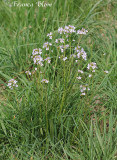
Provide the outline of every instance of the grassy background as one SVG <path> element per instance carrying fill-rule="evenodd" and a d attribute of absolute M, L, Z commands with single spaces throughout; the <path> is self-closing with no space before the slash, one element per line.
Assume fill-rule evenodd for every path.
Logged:
<path fill-rule="evenodd" d="M 117 99 L 117 21 L 117 2 L 114 0 L 70 0 L 57 0 L 53 1 L 51 0 L 47 2 L 52 2 L 52 7 L 43 8 L 35 6 L 31 8 L 19 8 L 15 7 L 9 8 L 4 1 L 0 2 L 0 71 L 0 94 L 0 105 L 0 159 L 6 160 L 27 159 L 33 160 L 46 159 L 65 160 L 63 159 L 84 160 L 113 160 L 117 158 L 117 128 L 116 124 L 117 119 L 116 115 Z M 72 84 L 75 70 L 76 71 L 78 67 L 74 65 L 72 74 L 65 84 L 66 89 L 63 93 L 63 82 L 62 75 L 64 71 L 62 64 L 57 67 L 58 74 L 55 78 L 52 73 L 53 69 L 48 69 L 45 73 L 50 80 L 50 84 L 47 86 L 38 88 L 38 87 L 33 79 L 28 79 L 24 73 L 24 72 L 32 67 L 32 62 L 30 57 L 34 48 L 41 48 L 43 44 L 47 39 L 46 35 L 51 31 L 56 34 L 58 27 L 64 26 L 69 24 L 73 25 L 78 29 L 83 27 L 89 30 L 88 34 L 82 38 L 82 46 L 86 51 L 91 59 L 97 63 L 98 69 L 93 81 L 91 84 L 91 93 L 84 98 L 81 98 L 76 86 Z M 14 77 L 17 77 L 18 81 L 20 81 L 20 87 L 15 93 L 8 90 L 6 86 L 9 79 Z M 104 74 L 103 70 L 108 70 L 109 74 Z M 57 55 L 55 51 L 52 56 L 56 58 Z M 59 110 L 60 106 L 64 107 L 62 111 Z M 47 110 L 43 109 L 48 106 Z M 70 74 L 66 70 L 66 74 Z M 56 66 L 53 62 L 53 66 L 56 67 Z M 30 2 L 36 2 L 31 0 L 30 0 Z"/>

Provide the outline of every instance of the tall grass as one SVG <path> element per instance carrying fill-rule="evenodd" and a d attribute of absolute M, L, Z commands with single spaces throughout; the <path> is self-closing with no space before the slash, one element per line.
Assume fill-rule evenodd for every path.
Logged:
<path fill-rule="evenodd" d="M 0 1 L 0 21 L 1 25 L 0 30 L 0 81 L 1 85 L 0 108 L 0 159 L 10 159 L 8 160 L 19 159 L 29 160 L 50 159 L 61 160 L 65 159 L 86 160 L 114 160 L 117 156 L 117 128 L 116 123 L 117 119 L 116 115 L 117 97 L 117 74 L 116 67 L 117 69 L 116 22 L 115 14 L 116 12 L 116 2 L 112 0 L 99 1 L 95 0 L 86 1 L 76 0 L 78 1 L 70 0 L 72 1 L 54 0 L 56 1 L 48 1 L 53 4 L 50 8 L 37 8 L 37 6 L 30 8 L 9 8 L 4 1 Z M 35 66 L 32 61 L 31 56 L 33 48 L 42 48 L 43 44 L 47 41 L 47 33 L 52 31 L 56 39 L 61 37 L 58 33 L 58 28 L 69 24 L 74 25 L 77 30 L 83 27 L 90 31 L 85 35 L 80 38 L 75 36 L 70 37 L 76 40 L 67 52 L 64 52 L 64 56 L 69 57 L 73 52 L 72 47 L 75 47 L 78 43 L 84 48 L 87 53 L 87 61 L 80 61 L 80 64 L 74 63 L 73 59 L 63 61 L 58 57 L 61 56 L 60 50 L 53 49 L 53 53 L 49 52 L 48 54 L 51 59 L 51 64 L 46 64 L 42 67 L 37 67 L 38 69 L 36 73 L 31 76 L 25 74 L 26 70 L 34 71 Z M 89 74 L 86 69 L 87 65 L 92 61 L 97 63 L 98 68 L 92 79 L 86 78 Z M 7 84 L 11 78 L 17 79 L 19 87 L 13 90 L 8 89 Z M 90 92 L 83 97 L 80 92 L 80 84 L 85 84 L 83 83 L 90 85 Z M 81 81 L 76 81 L 76 77 L 78 74 L 78 69 L 83 69 L 84 73 Z M 49 80 L 49 84 L 42 84 L 41 81 L 43 77 Z M 42 57 L 45 58 L 47 53 L 45 50 Z M 108 74 L 103 73 L 107 70 Z M 106 16 L 109 16 L 110 22 Z M 30 2 L 35 2 L 31 0 Z"/>

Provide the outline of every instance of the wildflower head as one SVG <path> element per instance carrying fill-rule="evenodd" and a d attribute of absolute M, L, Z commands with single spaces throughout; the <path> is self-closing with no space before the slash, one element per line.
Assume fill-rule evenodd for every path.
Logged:
<path fill-rule="evenodd" d="M 87 84 L 83 85 L 80 85 L 80 88 L 81 96 L 83 95 L 87 95 L 86 94 L 85 92 L 90 90 L 90 89 Z"/>
<path fill-rule="evenodd" d="M 42 66 L 43 66 L 43 62 L 42 64 L 43 60 L 43 59 L 40 55 L 36 55 L 33 59 L 35 65 L 36 64 Z"/>
<path fill-rule="evenodd" d="M 81 80 L 83 78 L 80 76 L 75 78 L 79 79 L 77 80 Z"/>
<path fill-rule="evenodd" d="M 62 54 L 65 50 L 65 49 L 69 48 L 69 45 L 67 43 L 66 45 L 62 45 L 58 46 L 58 50 L 59 48 Z"/>
<path fill-rule="evenodd" d="M 91 78 L 92 76 L 90 73 L 88 77 Z"/>
<path fill-rule="evenodd" d="M 65 39 L 63 38 L 58 38 L 60 39 L 56 39 L 55 42 L 56 43 L 64 43 L 65 41 Z"/>
<path fill-rule="evenodd" d="M 76 32 L 75 27 L 71 25 L 67 25 L 69 26 L 65 26 L 64 28 L 60 27 L 58 30 L 58 33 L 61 34 L 67 34 Z"/>
<path fill-rule="evenodd" d="M 11 89 L 15 88 L 13 87 L 18 87 L 17 82 L 16 80 L 12 79 L 8 81 L 8 85 L 7 86 Z"/>
<path fill-rule="evenodd" d="M 74 57 L 75 59 L 76 55 L 75 54 L 71 54 L 70 57 Z"/>
<path fill-rule="evenodd" d="M 104 73 L 108 74 L 110 72 L 108 71 L 104 71 Z"/>
<path fill-rule="evenodd" d="M 49 57 L 48 57 L 43 61 L 47 61 L 47 63 L 50 63 L 51 62 L 51 58 Z"/>
<path fill-rule="evenodd" d="M 87 60 L 86 57 L 87 59 L 87 55 L 83 48 L 80 48 L 80 46 L 77 46 L 77 48 L 76 46 L 74 50 L 77 52 L 77 58 L 83 57 L 82 58 L 82 59 Z"/>
<path fill-rule="evenodd" d="M 97 67 L 96 63 L 94 62 L 92 62 L 88 64 L 87 68 L 88 70 L 91 69 L 93 73 L 94 71 L 95 73 L 95 70 Z"/>
<path fill-rule="evenodd" d="M 58 27 L 58 33 L 61 34 L 65 31 L 64 30 L 61 26 L 59 29 Z"/>
<path fill-rule="evenodd" d="M 44 83 L 48 83 L 50 82 L 46 79 L 42 79 L 42 81 L 40 82 Z"/>
<path fill-rule="evenodd" d="M 33 50 L 32 55 L 34 56 L 40 54 L 42 54 L 42 49 L 38 48 L 34 49 Z"/>
<path fill-rule="evenodd" d="M 77 34 L 86 34 L 88 31 L 83 28 L 82 29 L 77 31 Z"/>
<path fill-rule="evenodd" d="M 49 46 L 52 46 L 52 44 L 48 42 L 46 42 L 43 44 L 43 48 L 46 48 L 46 50 L 49 50 Z"/>
<path fill-rule="evenodd" d="M 31 75 L 31 72 L 29 71 L 24 72 L 28 75 Z"/>
<path fill-rule="evenodd" d="M 80 94 L 82 95 L 80 96 L 85 96 L 87 94 L 84 92 Z"/>
<path fill-rule="evenodd" d="M 66 61 L 67 59 L 67 57 L 65 57 L 64 56 L 63 61 Z"/>
<path fill-rule="evenodd" d="M 79 73 L 83 74 L 84 72 L 82 70 L 78 70 L 78 74 Z"/>
<path fill-rule="evenodd" d="M 48 35 L 47 33 L 47 37 L 49 37 L 49 39 L 52 39 L 52 33 L 51 31 Z"/>

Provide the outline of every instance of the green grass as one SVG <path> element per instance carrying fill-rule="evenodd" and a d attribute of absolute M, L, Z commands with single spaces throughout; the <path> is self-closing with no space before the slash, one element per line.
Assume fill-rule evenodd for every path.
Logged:
<path fill-rule="evenodd" d="M 52 7 L 44 8 L 35 6 L 31 8 L 19 8 L 15 7 L 9 8 L 2 0 L 0 3 L 0 74 L 0 146 L 0 159 L 3 160 L 46 160 L 69 160 L 116 160 L 117 156 L 117 98 L 117 23 L 116 11 L 117 3 L 115 0 L 91 0 L 87 1 L 83 0 L 76 0 L 66 1 L 61 0 L 49 1 L 48 2 L 52 3 Z M 75 47 L 79 43 L 82 48 L 87 52 L 87 61 L 80 60 L 77 65 L 74 60 L 69 58 L 65 62 L 58 58 L 61 54 L 60 51 L 53 47 L 53 52 L 43 51 L 42 57 L 47 58 L 46 53 L 52 59 L 50 64 L 45 63 L 44 66 L 38 68 L 37 72 L 30 76 L 25 75 L 25 71 L 29 70 L 32 72 L 36 66 L 33 63 L 31 57 L 33 49 L 38 48 L 42 48 L 44 43 L 48 41 L 47 34 L 53 31 L 53 39 L 61 38 L 57 31 L 59 27 L 63 27 L 66 25 L 74 25 L 77 30 L 85 27 L 88 31 L 87 35 L 79 36 L 74 35 L 70 38 L 76 40 L 69 49 L 63 53 L 65 56 L 69 57 L 73 51 L 72 47 Z M 92 78 L 88 78 L 89 72 L 86 68 L 89 62 L 96 62 L 98 67 Z M 8 81 L 13 78 L 18 81 L 18 88 L 11 90 L 7 87 Z M 90 91 L 84 96 L 80 96 L 80 84 L 88 84 Z M 78 73 L 78 69 L 82 69 L 84 73 L 81 80 L 76 80 Z M 42 78 L 48 79 L 50 83 L 46 84 L 41 83 Z M 106 70 L 110 72 L 107 74 L 103 73 Z M 32 0 L 29 2 L 37 2 Z M 52 44 L 55 42 L 52 39 Z M 68 43 L 71 46 L 71 42 Z"/>

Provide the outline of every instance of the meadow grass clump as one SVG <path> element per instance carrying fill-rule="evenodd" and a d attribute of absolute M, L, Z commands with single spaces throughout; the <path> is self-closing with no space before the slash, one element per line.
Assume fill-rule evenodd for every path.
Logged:
<path fill-rule="evenodd" d="M 54 144 L 61 143 L 65 145 L 69 144 L 70 149 L 72 144 L 74 147 L 79 146 L 76 142 L 80 137 L 81 131 L 79 134 L 79 130 L 82 130 L 83 125 L 81 122 L 85 123 L 89 123 L 91 116 L 90 109 L 91 111 L 91 104 L 94 98 L 94 92 L 92 91 L 96 85 L 95 83 L 98 69 L 97 63 L 92 62 L 93 56 L 88 55 L 82 47 L 82 37 L 88 31 L 84 29 L 76 31 L 74 26 L 69 25 L 58 29 L 58 33 L 47 34 L 47 41 L 43 44 L 42 48 L 33 49 L 32 56 L 29 58 L 32 64 L 31 69 L 29 65 L 28 70 L 22 73 L 16 77 L 17 81 L 13 79 L 9 80 L 8 85 L 9 89 L 7 89 L 8 96 L 7 97 L 7 115 L 8 121 L 5 121 L 6 125 L 2 125 L 3 132 L 6 134 L 5 140 L 7 144 L 12 145 L 12 147 L 18 146 L 24 143 L 23 147 L 28 142 L 32 147 L 36 140 L 39 146 L 39 155 L 44 154 L 49 154 L 52 148 L 51 143 Z M 61 147 L 58 153 L 64 154 L 64 153 Z M 106 74 L 108 74 L 108 71 L 104 72 Z M 10 136 L 10 139 L 6 136 Z M 17 89 L 13 88 L 17 87 Z"/>
<path fill-rule="evenodd" d="M 56 0 L 51 8 L 42 9 L 32 8 L 28 9 L 24 8 L 15 9 L 6 7 L 4 3 L 1 3 L 0 11 L 5 9 L 0 16 L 2 17 L 1 36 L 0 58 L 1 62 L 0 67 L 1 84 L 0 107 L 0 159 L 7 159 L 11 160 L 20 159 L 40 160 L 44 159 L 57 160 L 71 159 L 80 160 L 112 160 L 116 159 L 117 140 L 116 111 L 117 102 L 116 73 L 117 60 L 115 30 L 108 24 L 104 24 L 100 21 L 102 10 L 112 3 L 110 2 L 92 1 L 88 2 L 76 1 Z M 6 22 L 1 15 L 5 15 Z"/>

